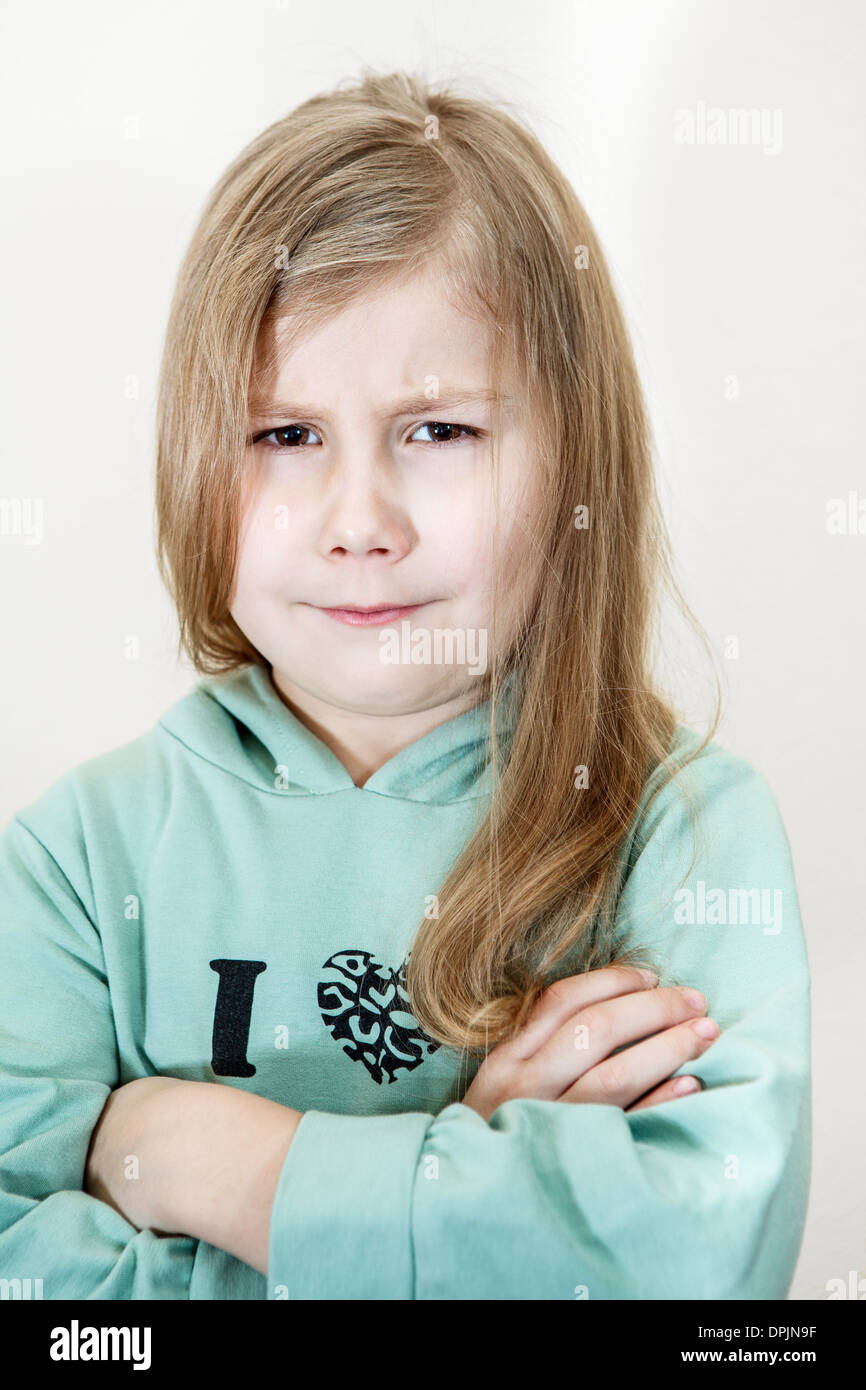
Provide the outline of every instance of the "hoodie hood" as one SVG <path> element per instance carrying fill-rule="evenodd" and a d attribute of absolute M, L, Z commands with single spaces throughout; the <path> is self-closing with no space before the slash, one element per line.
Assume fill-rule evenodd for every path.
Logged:
<path fill-rule="evenodd" d="M 193 753 L 263 791 L 279 795 L 310 796 L 344 791 L 438 804 L 477 798 L 489 794 L 489 699 L 443 723 L 392 756 L 359 788 L 333 751 L 293 714 L 274 687 L 269 666 L 248 664 L 231 673 L 202 680 L 157 722 Z M 508 751 L 517 711 L 515 672 L 507 678 L 498 721 L 500 757 Z"/>

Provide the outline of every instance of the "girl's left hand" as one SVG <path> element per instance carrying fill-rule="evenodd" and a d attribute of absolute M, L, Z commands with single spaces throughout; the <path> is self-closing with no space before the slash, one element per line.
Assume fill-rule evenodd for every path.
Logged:
<path fill-rule="evenodd" d="M 120 1086 L 110 1094 L 92 1133 L 84 1174 L 84 1191 L 109 1205 L 139 1230 L 156 1227 L 161 1219 L 158 1199 L 160 1170 L 157 1156 L 148 1145 L 148 1135 L 153 1115 L 152 1099 L 156 1093 L 191 1084 L 178 1078 L 155 1076 L 139 1078 Z"/>

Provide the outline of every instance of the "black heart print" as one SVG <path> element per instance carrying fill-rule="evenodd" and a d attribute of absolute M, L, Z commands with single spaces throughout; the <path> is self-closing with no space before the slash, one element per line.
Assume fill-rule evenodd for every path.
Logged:
<path fill-rule="evenodd" d="M 385 1074 L 392 1083 L 399 1069 L 413 1070 L 440 1047 L 422 1029 L 410 1011 L 405 985 L 406 961 L 397 970 L 381 965 L 364 949 L 348 949 L 333 954 L 322 967 L 331 974 L 318 983 L 317 997 L 323 1020 L 336 1041 L 343 1043 L 343 1051 L 354 1061 L 361 1061 L 375 1082 L 381 1085 Z"/>

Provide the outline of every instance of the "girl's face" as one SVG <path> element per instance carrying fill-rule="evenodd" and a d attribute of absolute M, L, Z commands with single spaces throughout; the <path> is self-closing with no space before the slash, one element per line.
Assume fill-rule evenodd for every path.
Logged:
<path fill-rule="evenodd" d="M 290 319 L 278 320 L 267 346 L 284 347 L 272 378 L 257 381 L 259 396 L 251 402 L 240 546 L 231 613 L 238 625 L 271 665 L 276 686 L 303 705 L 371 715 L 405 715 L 449 705 L 447 717 L 478 700 L 478 678 L 491 662 L 492 583 L 497 570 L 502 580 L 496 638 L 504 651 L 514 639 L 535 595 L 536 570 L 529 552 L 530 521 L 538 501 L 535 443 L 519 381 L 506 382 L 497 489 L 493 478 L 488 369 L 488 327 L 451 306 L 435 273 L 429 270 L 348 304 L 317 329 L 289 344 Z M 401 607 L 418 604 L 410 614 L 392 614 L 363 625 L 342 621 L 327 609 Z M 494 550 L 494 500 L 498 501 L 499 531 Z"/>

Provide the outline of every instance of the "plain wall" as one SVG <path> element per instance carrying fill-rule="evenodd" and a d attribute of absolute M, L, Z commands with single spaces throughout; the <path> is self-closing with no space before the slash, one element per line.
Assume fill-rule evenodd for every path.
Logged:
<path fill-rule="evenodd" d="M 0 821 L 33 800 L 71 766 L 141 734 L 196 678 L 175 656 L 175 618 L 157 577 L 153 551 L 153 406 L 161 345 L 176 270 L 207 192 L 242 145 L 304 98 L 370 66 L 458 78 L 517 104 L 565 169 L 594 222 L 617 280 L 652 409 L 664 501 L 683 591 L 708 632 L 724 674 L 729 710 L 718 740 L 763 771 L 779 800 L 793 849 L 814 984 L 814 1164 L 808 1224 L 791 1298 L 823 1299 L 828 1280 L 866 1274 L 861 1007 L 864 947 L 864 535 L 827 533 L 827 502 L 866 493 L 861 402 L 864 377 L 864 8 L 856 3 L 663 3 L 519 3 L 252 3 L 25 3 L 12 0 L 0 17 L 2 169 L 7 208 L 2 277 L 2 498 L 42 500 L 43 541 L 0 535 L 4 669 Z M 683 144 L 675 140 L 675 111 L 756 108 L 782 120 L 763 143 Z M 682 692 L 700 718 L 701 693 L 684 667 Z"/>

